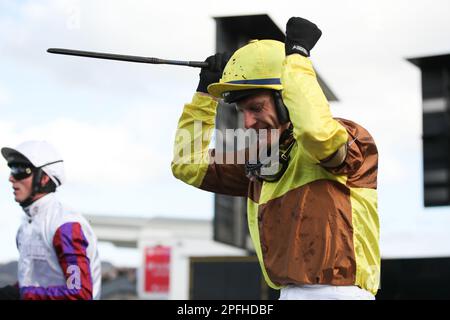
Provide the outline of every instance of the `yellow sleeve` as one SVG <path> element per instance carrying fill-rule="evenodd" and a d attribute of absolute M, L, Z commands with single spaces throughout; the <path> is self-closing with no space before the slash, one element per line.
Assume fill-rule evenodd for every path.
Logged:
<path fill-rule="evenodd" d="M 191 103 L 185 105 L 181 116 L 179 120 L 178 127 L 175 138 L 174 151 L 174 156 L 171 165 L 173 175 L 178 179 L 197 188 L 213 192 L 236 196 L 247 196 L 248 186 L 249 181 L 245 174 L 245 170 L 244 165 L 235 163 L 227 164 L 223 162 L 224 154 L 215 154 L 215 149 L 209 149 L 210 140 L 215 126 L 216 109 L 218 104 L 214 98 L 206 94 L 199 93 L 195 93 Z"/>
<path fill-rule="evenodd" d="M 313 158 L 318 162 L 331 156 L 341 147 L 347 142 L 348 136 L 346 129 L 337 121 L 333 119 L 330 111 L 328 102 L 318 82 L 310 59 L 297 54 L 291 54 L 284 59 L 281 81 L 283 85 L 283 100 L 288 110 L 291 121 L 294 128 L 294 137 Z"/>
<path fill-rule="evenodd" d="M 208 167 L 209 157 L 208 147 L 210 142 L 210 136 L 215 125 L 216 108 L 218 103 L 214 98 L 208 95 L 199 93 L 195 93 L 191 103 L 185 104 L 183 112 L 179 120 L 175 139 L 174 150 L 174 156 L 171 167 L 175 177 L 187 183 L 196 187 L 200 187 Z"/>

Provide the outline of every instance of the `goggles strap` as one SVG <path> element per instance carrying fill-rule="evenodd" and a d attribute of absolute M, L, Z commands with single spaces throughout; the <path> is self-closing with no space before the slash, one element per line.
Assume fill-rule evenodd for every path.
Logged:
<path fill-rule="evenodd" d="M 35 168 L 34 173 L 32 184 L 32 191 L 29 197 L 23 201 L 19 203 L 22 208 L 25 208 L 32 204 L 34 201 L 33 199 L 36 194 L 37 193 L 41 191 L 40 181 L 41 181 L 43 171 L 42 168 L 49 165 L 61 162 L 63 162 L 63 160 L 58 160 L 56 161 L 50 162 Z M 60 179 L 54 178 L 58 181 L 59 185 L 61 184 L 59 180 Z"/>
<path fill-rule="evenodd" d="M 293 128 L 292 123 L 283 133 L 280 138 L 280 150 L 279 161 L 281 165 L 281 169 L 275 174 L 270 176 L 265 176 L 261 174 L 261 168 L 263 167 L 263 163 L 259 160 L 255 163 L 250 164 L 247 160 L 245 164 L 245 168 L 246 176 L 251 180 L 256 179 L 262 181 L 274 182 L 279 180 L 282 176 L 286 170 L 288 166 L 290 158 L 290 153 L 295 143 L 295 139 L 293 137 Z"/>

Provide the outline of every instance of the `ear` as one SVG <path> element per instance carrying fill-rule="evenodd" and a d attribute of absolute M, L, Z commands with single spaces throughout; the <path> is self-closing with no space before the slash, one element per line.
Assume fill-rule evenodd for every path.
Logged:
<path fill-rule="evenodd" d="M 47 185 L 47 184 L 50 180 L 50 178 L 45 174 L 43 174 L 41 179 L 40 183 L 42 187 L 46 185 Z"/>

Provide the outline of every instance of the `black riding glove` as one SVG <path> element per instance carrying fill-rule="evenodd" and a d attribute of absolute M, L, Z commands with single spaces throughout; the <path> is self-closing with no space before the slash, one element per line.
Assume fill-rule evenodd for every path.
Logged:
<path fill-rule="evenodd" d="M 215 55 L 209 56 L 205 61 L 210 65 L 206 68 L 201 68 L 199 84 L 198 83 L 197 92 L 208 93 L 207 88 L 210 84 L 218 82 L 222 76 L 223 70 L 232 54 L 226 53 L 216 53 Z"/>
<path fill-rule="evenodd" d="M 315 45 L 321 36 L 322 34 L 321 30 L 317 26 L 317 25 L 305 19 L 298 17 L 293 17 L 288 20 L 286 27 L 286 37 L 285 46 L 286 56 L 294 53 L 298 53 L 306 57 L 310 57 L 310 51 Z"/>

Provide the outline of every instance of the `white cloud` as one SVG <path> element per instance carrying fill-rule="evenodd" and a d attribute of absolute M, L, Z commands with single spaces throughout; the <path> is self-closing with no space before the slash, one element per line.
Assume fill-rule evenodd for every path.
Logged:
<path fill-rule="evenodd" d="M 379 174 L 378 179 L 381 185 L 387 185 L 391 183 L 396 183 L 407 180 L 410 174 L 411 170 L 411 161 L 406 157 L 401 158 L 388 150 L 384 150 L 388 152 L 381 153 L 381 157 L 379 160 L 379 165 L 378 169 Z"/>
<path fill-rule="evenodd" d="M 3 134 L 0 140 L 1 146 L 15 144 L 28 140 L 46 140 L 54 144 L 64 156 L 67 174 L 70 181 L 74 183 L 104 185 L 126 185 L 151 179 L 157 177 L 163 172 L 163 167 L 167 167 L 167 159 L 163 158 L 151 145 L 151 140 L 146 144 L 136 142 L 135 134 L 132 127 L 120 124 L 93 124 L 80 122 L 69 119 L 57 119 L 50 122 L 27 128 L 20 128 L 11 124 L 1 124 Z"/>
<path fill-rule="evenodd" d="M 0 20 L 0 49 L 3 55 L 38 72 L 51 75 L 55 80 L 70 86 L 92 91 L 127 92 L 123 94 L 146 95 L 161 83 L 167 88 L 191 83 L 192 79 L 196 82 L 198 70 L 183 67 L 148 65 L 46 54 L 48 47 L 57 47 L 157 57 L 169 59 L 188 60 L 203 60 L 214 51 L 214 22 L 207 15 L 201 14 L 196 18 L 196 23 L 192 23 L 193 17 L 185 14 L 183 7 L 189 8 L 190 4 L 178 3 L 176 12 L 169 6 L 156 6 L 149 2 L 142 2 L 136 6 L 120 1 L 64 1 L 49 0 L 36 2 L 25 1 L 17 4 L 18 19 L 5 18 Z M 178 26 L 189 25 L 189 28 L 161 28 L 166 24 L 168 15 Z"/>
<path fill-rule="evenodd" d="M 12 99 L 10 93 L 4 88 L 0 85 L 0 108 L 6 105 L 11 103 L 12 101 Z"/>

